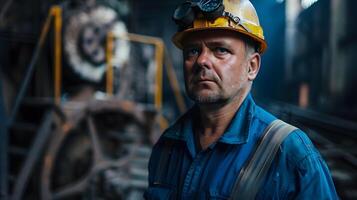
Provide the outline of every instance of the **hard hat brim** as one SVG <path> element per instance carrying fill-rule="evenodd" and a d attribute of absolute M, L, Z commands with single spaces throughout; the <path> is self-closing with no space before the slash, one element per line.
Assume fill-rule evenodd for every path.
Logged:
<path fill-rule="evenodd" d="M 228 27 L 207 27 L 203 28 L 190 28 L 180 32 L 178 32 L 172 36 L 172 41 L 175 45 L 177 47 L 180 49 L 183 49 L 183 40 L 191 34 L 197 32 L 206 31 L 223 30 L 227 30 L 239 33 L 240 34 L 247 36 L 259 44 L 259 48 L 258 51 L 260 54 L 264 53 L 267 48 L 267 44 L 266 41 L 260 38 L 253 34 L 248 32 L 242 28 L 243 29 L 239 29 Z"/>

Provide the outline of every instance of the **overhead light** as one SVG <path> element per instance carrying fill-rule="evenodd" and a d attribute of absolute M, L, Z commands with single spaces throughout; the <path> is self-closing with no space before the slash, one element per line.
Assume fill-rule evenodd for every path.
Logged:
<path fill-rule="evenodd" d="M 318 1 L 319 0 L 301 0 L 301 5 L 303 9 L 307 9 L 308 8 Z"/>

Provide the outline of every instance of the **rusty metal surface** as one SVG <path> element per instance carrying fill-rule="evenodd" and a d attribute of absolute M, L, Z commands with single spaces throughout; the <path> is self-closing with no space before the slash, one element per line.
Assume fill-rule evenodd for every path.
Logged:
<path fill-rule="evenodd" d="M 45 154 L 41 178 L 41 199 L 75 199 L 79 198 L 88 199 L 140 199 L 144 190 L 147 185 L 147 165 L 152 146 L 151 136 L 155 131 L 155 125 L 156 114 L 152 108 L 126 101 L 122 101 L 111 99 L 109 100 L 94 100 L 86 102 L 68 102 L 63 108 L 67 120 L 62 126 L 61 131 L 55 133 L 49 142 L 49 146 Z"/>

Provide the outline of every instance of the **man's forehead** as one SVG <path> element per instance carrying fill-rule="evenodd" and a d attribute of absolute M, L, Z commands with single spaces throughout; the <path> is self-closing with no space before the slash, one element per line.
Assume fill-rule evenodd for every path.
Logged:
<path fill-rule="evenodd" d="M 203 44 L 205 44 L 207 46 L 228 46 L 233 45 L 233 44 L 226 40 L 222 38 L 215 38 L 217 39 L 208 40 L 202 39 L 194 40 L 190 40 L 188 41 L 183 44 L 184 48 L 186 47 L 199 46 Z"/>
<path fill-rule="evenodd" d="M 227 45 L 232 43 L 243 43 L 242 37 L 238 36 L 240 35 L 230 31 L 225 31 L 218 30 L 214 31 L 198 31 L 188 34 L 183 40 L 183 46 L 188 46 L 197 45 L 202 43 L 219 44 L 227 44 Z"/>

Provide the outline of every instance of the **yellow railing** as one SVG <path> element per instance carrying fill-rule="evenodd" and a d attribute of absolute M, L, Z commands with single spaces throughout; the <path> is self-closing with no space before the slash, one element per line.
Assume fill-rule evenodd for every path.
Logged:
<path fill-rule="evenodd" d="M 108 95 L 112 96 L 113 94 L 113 84 L 114 78 L 112 62 L 113 52 L 114 39 L 112 31 L 107 34 L 106 53 L 107 72 L 106 75 L 106 91 Z"/>
<path fill-rule="evenodd" d="M 55 25 L 54 23 L 55 29 L 55 45 L 54 58 L 55 76 L 54 80 L 55 82 L 55 86 L 54 90 L 55 100 L 57 104 L 60 104 L 61 93 L 62 65 L 62 33 L 61 35 L 62 29 L 62 9 L 58 6 L 53 6 L 51 10 L 55 19 Z"/>
<path fill-rule="evenodd" d="M 176 102 L 181 113 L 186 112 L 186 107 L 184 99 L 180 92 L 179 85 L 173 66 L 172 62 L 168 55 L 164 57 L 165 49 L 166 49 L 163 40 L 159 38 L 150 36 L 146 36 L 130 33 L 128 33 L 126 37 L 118 37 L 115 39 L 122 39 L 134 42 L 137 42 L 146 44 L 150 44 L 155 46 L 155 59 L 156 67 L 155 86 L 154 103 L 157 110 L 161 113 L 162 103 L 162 96 L 163 92 L 162 88 L 163 72 L 164 60 L 165 62 L 166 70 L 168 78 L 176 100 Z M 109 33 L 107 37 L 107 80 L 106 85 L 108 95 L 113 95 L 113 73 L 111 61 L 113 52 L 113 48 L 114 38 L 112 33 Z M 167 121 L 160 113 L 159 118 L 160 125 L 161 129 L 165 129 L 168 125 Z"/>
<path fill-rule="evenodd" d="M 164 50 L 164 45 L 163 41 L 159 38 L 149 36 L 145 36 L 137 34 L 129 33 L 125 36 L 119 37 L 114 38 L 112 33 L 108 33 L 107 46 L 107 79 L 106 86 L 108 95 L 113 95 L 113 73 L 111 61 L 113 52 L 112 50 L 114 39 L 121 39 L 130 41 L 153 45 L 155 46 L 155 58 L 156 68 L 155 83 L 155 87 L 154 102 L 156 109 L 160 110 L 162 106 L 162 78 Z"/>
<path fill-rule="evenodd" d="M 54 40 L 54 93 L 55 101 L 58 105 L 60 103 L 61 87 L 61 79 L 62 73 L 61 75 L 62 62 L 61 64 L 62 58 L 62 33 L 61 35 L 62 27 L 62 8 L 59 6 L 52 6 L 47 17 L 44 25 L 41 32 L 39 43 L 42 48 L 48 34 L 52 19 L 54 18 L 54 35 L 55 33 Z"/>
<path fill-rule="evenodd" d="M 155 101 L 154 101 L 156 109 L 161 109 L 162 105 L 162 87 L 163 67 L 165 61 L 166 71 L 167 75 L 172 89 L 174 93 L 177 104 L 181 113 L 186 112 L 186 107 L 184 99 L 180 92 L 179 85 L 173 65 L 171 60 L 168 55 L 164 56 L 165 50 L 167 50 L 162 39 L 156 37 L 139 35 L 138 34 L 128 33 L 126 37 L 122 36 L 115 39 L 122 39 L 134 42 L 137 42 L 146 44 L 150 44 L 155 46 L 155 61 L 156 65 L 155 88 Z M 111 95 L 113 94 L 113 73 L 111 61 L 113 52 L 113 46 L 114 38 L 112 33 L 108 33 L 107 44 L 107 81 L 106 83 L 107 93 Z"/>
<path fill-rule="evenodd" d="M 155 46 L 155 58 L 156 68 L 154 101 L 155 107 L 160 113 L 162 106 L 162 97 L 163 93 L 162 89 L 163 79 L 163 67 L 165 61 L 166 70 L 170 85 L 174 93 L 177 104 L 181 113 L 183 113 L 186 109 L 184 99 L 180 92 L 179 86 L 172 63 L 168 56 L 164 56 L 165 52 L 165 46 L 162 39 L 155 37 L 129 33 L 125 36 L 119 37 L 113 35 L 110 31 L 107 36 L 106 57 L 107 66 L 106 81 L 106 91 L 109 95 L 113 95 L 113 87 L 114 77 L 112 61 L 113 56 L 114 40 L 117 39 L 122 39 L 130 41 L 153 45 Z M 62 8 L 59 6 L 52 6 L 41 33 L 40 42 L 43 43 L 48 33 L 52 18 L 54 18 L 54 68 L 54 95 L 56 104 L 60 104 L 61 92 L 62 70 Z M 160 120 L 161 127 L 167 126 L 166 120 Z"/>
<path fill-rule="evenodd" d="M 181 93 L 180 90 L 179 82 L 178 82 L 177 78 L 173 65 L 172 60 L 171 60 L 169 55 L 166 55 L 165 58 L 165 63 L 167 76 L 169 80 L 170 84 L 171 87 L 174 93 L 175 99 L 180 112 L 182 115 L 186 110 L 186 104 L 184 98 Z M 164 51 L 168 52 L 166 47 Z"/>

